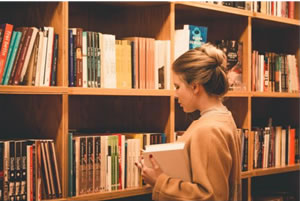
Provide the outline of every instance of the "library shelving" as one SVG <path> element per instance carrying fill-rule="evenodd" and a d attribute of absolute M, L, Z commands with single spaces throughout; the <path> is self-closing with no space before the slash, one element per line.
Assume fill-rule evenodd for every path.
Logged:
<path fill-rule="evenodd" d="M 53 138 L 56 144 L 59 170 L 61 176 L 63 196 L 62 200 L 102 200 L 113 199 L 150 194 L 152 189 L 146 187 L 68 197 L 68 129 L 78 129 L 83 128 L 130 132 L 166 132 L 167 142 L 173 142 L 175 130 L 185 130 L 193 119 L 199 117 L 199 113 L 188 115 L 184 113 L 177 103 L 172 89 L 166 90 L 89 88 L 68 87 L 68 29 L 72 27 L 80 27 L 87 30 L 116 35 L 117 38 L 132 36 L 149 37 L 159 40 L 171 40 L 171 62 L 174 57 L 174 37 L 175 29 L 185 24 L 191 24 L 208 27 L 208 41 L 213 43 L 217 40 L 238 40 L 243 42 L 243 77 L 243 91 L 230 91 L 224 98 L 225 105 L 231 110 L 238 127 L 250 130 L 256 126 L 265 126 L 271 116 L 276 124 L 289 125 L 299 128 L 299 109 L 300 97 L 299 93 L 259 92 L 251 91 L 251 74 L 252 50 L 258 50 L 264 52 L 276 52 L 296 55 L 298 68 L 300 54 L 299 41 L 300 15 L 300 3 L 295 1 L 295 19 L 272 16 L 260 13 L 225 6 L 199 2 L 0 2 L 0 23 L 10 23 L 16 27 L 27 26 L 41 27 L 46 26 L 52 26 L 59 35 L 59 41 L 57 75 L 57 86 L 45 87 L 21 86 L 0 86 L 0 120 L 1 138 Z M 259 189 L 276 182 L 276 190 L 293 192 L 299 200 L 299 194 L 296 189 L 299 185 L 299 164 L 273 168 L 253 169 L 252 165 L 253 156 L 249 148 L 249 170 L 242 173 L 243 200 L 251 200 Z"/>

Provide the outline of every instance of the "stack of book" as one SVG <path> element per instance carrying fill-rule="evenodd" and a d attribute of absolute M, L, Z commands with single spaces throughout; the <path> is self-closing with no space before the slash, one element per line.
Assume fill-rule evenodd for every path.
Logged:
<path fill-rule="evenodd" d="M 164 133 L 86 133 L 75 131 L 70 131 L 69 136 L 69 196 L 74 196 L 96 192 L 101 192 L 119 190 L 128 188 L 139 187 L 143 185 L 142 179 L 138 170 L 134 163 L 138 161 L 141 150 L 145 148 L 145 145 L 166 143 L 166 137 Z"/>
<path fill-rule="evenodd" d="M 0 192 L 3 194 L 1 200 L 26 200 L 31 201 L 35 200 L 61 198 L 62 196 L 62 191 L 54 143 L 53 140 L 47 139 L 49 140 L 8 140 L 0 141 Z"/>
<path fill-rule="evenodd" d="M 120 39 L 116 39 L 116 36 L 112 34 L 106 34 L 99 32 L 85 31 L 81 28 L 69 28 L 69 86 L 74 87 L 110 88 L 121 88 L 128 89 L 132 88 L 141 89 L 170 89 L 170 40 L 155 40 L 154 38 L 136 37 L 127 37 Z"/>
<path fill-rule="evenodd" d="M 58 34 L 54 34 L 54 27 L 44 27 L 39 29 L 35 27 L 18 27 L 14 29 L 14 25 L 6 23 L 1 25 L 0 30 L 0 85 L 18 85 L 41 86 L 56 86 L 56 81 L 58 50 Z"/>

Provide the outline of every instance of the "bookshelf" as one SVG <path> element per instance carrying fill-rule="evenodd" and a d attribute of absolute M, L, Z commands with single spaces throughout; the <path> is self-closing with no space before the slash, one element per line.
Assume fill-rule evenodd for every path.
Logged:
<path fill-rule="evenodd" d="M 99 200 L 114 199 L 151 193 L 151 189 L 145 187 L 136 189 L 90 194 L 68 198 L 68 129 L 73 128 L 106 129 L 111 131 L 154 132 L 165 132 L 169 142 L 174 141 L 174 130 L 185 130 L 191 122 L 191 118 L 196 118 L 200 115 L 196 113 L 191 117 L 184 114 L 175 100 L 173 90 L 120 89 L 88 88 L 68 87 L 68 27 L 82 27 L 82 29 L 114 34 L 119 38 L 130 36 L 152 37 L 158 40 L 171 40 L 171 50 L 173 50 L 175 28 L 184 24 L 204 25 L 208 27 L 208 42 L 214 42 L 219 39 L 236 39 L 243 42 L 243 83 L 245 87 L 245 91 L 230 91 L 224 98 L 225 105 L 231 110 L 238 127 L 251 130 L 253 126 L 265 125 L 271 115 L 275 122 L 299 126 L 299 108 L 300 98 L 299 93 L 257 92 L 251 90 L 251 54 L 253 49 L 264 51 L 277 51 L 296 55 L 299 63 L 300 59 L 299 36 L 300 19 L 299 12 L 300 3 L 295 1 L 295 19 L 271 16 L 230 7 L 198 2 L 46 2 L 0 2 L 0 15 L 1 23 L 9 22 L 15 26 L 53 26 L 59 35 L 57 86 L 53 87 L 9 86 L 0 86 L 0 126 L 2 138 L 37 138 L 51 138 L 55 140 L 60 174 L 62 180 L 63 196 L 62 200 Z M 284 190 L 286 185 L 292 188 L 291 192 L 296 192 L 295 188 L 299 185 L 299 164 L 275 168 L 257 169 L 252 169 L 252 162 L 253 156 L 249 153 L 250 162 L 248 171 L 242 173 L 243 200 L 251 200 L 256 191 L 262 186 L 258 183 L 268 184 L 272 182 L 278 183 L 277 189 Z M 175 53 L 171 51 L 171 61 Z M 282 178 L 285 182 L 277 181 Z"/>

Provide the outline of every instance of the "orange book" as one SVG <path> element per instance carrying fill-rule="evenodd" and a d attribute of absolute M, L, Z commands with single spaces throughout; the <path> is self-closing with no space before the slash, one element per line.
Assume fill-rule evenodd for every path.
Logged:
<path fill-rule="evenodd" d="M 289 128 L 289 136 L 288 140 L 289 138 L 288 151 L 288 164 L 291 165 L 295 164 L 295 135 L 296 131 L 295 133 L 295 128 Z"/>

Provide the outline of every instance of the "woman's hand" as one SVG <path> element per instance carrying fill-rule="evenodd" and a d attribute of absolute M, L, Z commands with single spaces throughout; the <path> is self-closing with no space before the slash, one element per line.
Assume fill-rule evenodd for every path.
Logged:
<path fill-rule="evenodd" d="M 155 159 L 153 157 L 151 153 L 149 156 L 149 159 L 152 165 L 152 167 L 147 167 L 144 163 L 144 159 L 141 157 L 138 162 L 135 163 L 136 166 L 141 170 L 141 174 L 143 179 L 145 182 L 153 187 L 155 184 L 158 177 L 163 173 L 159 166 L 159 165 Z"/>

